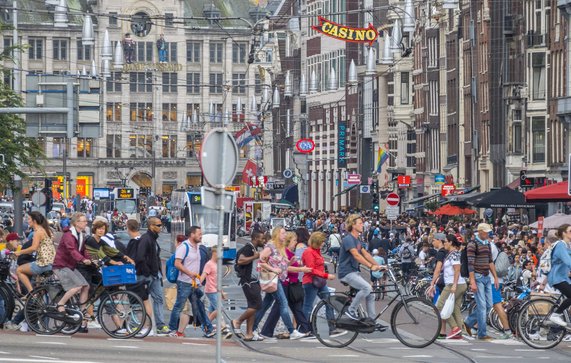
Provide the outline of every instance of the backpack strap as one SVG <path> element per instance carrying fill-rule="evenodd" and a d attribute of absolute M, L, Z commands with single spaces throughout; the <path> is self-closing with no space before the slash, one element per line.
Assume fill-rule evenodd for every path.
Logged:
<path fill-rule="evenodd" d="M 185 256 L 183 258 L 181 263 L 184 263 L 184 261 L 188 255 L 189 253 L 189 247 L 186 242 L 182 244 L 186 245 L 185 246 L 186 250 Z"/>

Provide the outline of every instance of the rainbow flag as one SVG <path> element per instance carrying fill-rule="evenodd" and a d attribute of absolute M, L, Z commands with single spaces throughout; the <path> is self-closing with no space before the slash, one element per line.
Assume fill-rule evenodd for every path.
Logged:
<path fill-rule="evenodd" d="M 376 167 L 376 172 L 379 173 L 381 172 L 382 166 L 388 159 L 389 157 L 389 153 L 385 151 L 382 147 L 379 147 L 377 154 Z"/>

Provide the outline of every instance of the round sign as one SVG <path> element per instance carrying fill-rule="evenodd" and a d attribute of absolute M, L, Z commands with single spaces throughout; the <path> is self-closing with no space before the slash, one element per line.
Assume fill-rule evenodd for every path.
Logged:
<path fill-rule="evenodd" d="M 301 139 L 297 141 L 296 145 L 296 149 L 301 153 L 311 153 L 315 148 L 315 144 L 313 140 L 309 139 L 305 138 L 307 139 Z"/>
<path fill-rule="evenodd" d="M 37 207 L 42 206 L 45 204 L 47 199 L 46 194 L 45 194 L 41 191 L 37 191 L 32 194 L 32 201 L 33 205 Z"/>
<path fill-rule="evenodd" d="M 394 193 L 390 193 L 386 198 L 387 203 L 391 206 L 398 206 L 400 202 L 400 198 L 398 194 Z"/>
<path fill-rule="evenodd" d="M 200 166 L 205 179 L 211 186 L 221 188 L 232 184 L 237 170 L 239 158 L 239 152 L 234 137 L 223 128 L 213 128 L 206 136 L 203 141 L 200 156 Z"/>
<path fill-rule="evenodd" d="M 292 177 L 293 175 L 293 173 L 291 169 L 285 169 L 282 174 L 284 178 L 288 178 L 288 179 Z"/>
<path fill-rule="evenodd" d="M 487 218 L 491 218 L 493 214 L 493 210 L 490 208 L 486 208 L 488 209 L 485 209 L 484 213 Z"/>

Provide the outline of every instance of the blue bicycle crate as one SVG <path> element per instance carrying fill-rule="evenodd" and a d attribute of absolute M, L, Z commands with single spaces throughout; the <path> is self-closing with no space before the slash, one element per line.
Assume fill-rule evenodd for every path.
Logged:
<path fill-rule="evenodd" d="M 123 265 L 106 266 L 102 268 L 103 285 L 106 286 L 133 284 L 137 282 L 136 270 L 134 265 L 128 264 Z"/>

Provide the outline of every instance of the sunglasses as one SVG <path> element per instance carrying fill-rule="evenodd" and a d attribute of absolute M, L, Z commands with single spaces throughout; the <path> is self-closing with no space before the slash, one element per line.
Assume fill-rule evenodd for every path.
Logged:
<path fill-rule="evenodd" d="M 162 227 L 162 224 L 155 224 L 152 226 L 161 227 Z"/>

